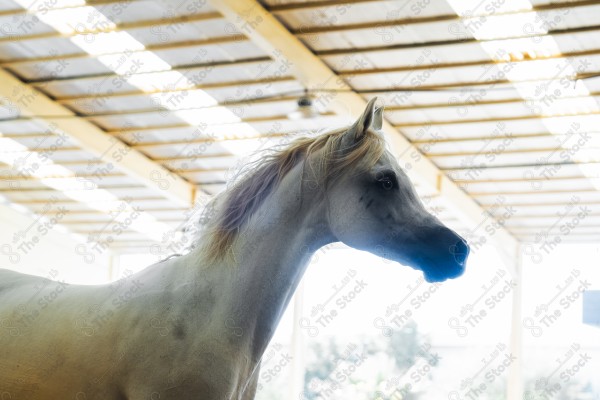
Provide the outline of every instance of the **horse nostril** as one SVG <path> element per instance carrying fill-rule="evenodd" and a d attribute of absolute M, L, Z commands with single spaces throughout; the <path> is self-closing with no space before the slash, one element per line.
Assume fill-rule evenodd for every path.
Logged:
<path fill-rule="evenodd" d="M 462 239 L 452 246 L 451 247 L 451 252 L 454 256 L 456 262 L 461 265 L 465 265 L 468 256 L 470 251 L 469 245 Z"/>

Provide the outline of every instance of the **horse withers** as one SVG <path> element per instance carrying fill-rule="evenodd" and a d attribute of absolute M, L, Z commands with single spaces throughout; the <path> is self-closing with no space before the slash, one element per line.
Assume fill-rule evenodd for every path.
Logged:
<path fill-rule="evenodd" d="M 319 136 L 297 139 L 281 150 L 273 150 L 252 165 L 241 178 L 213 200 L 198 239 L 186 255 L 170 258 L 112 284 L 92 286 L 71 285 L 0 269 L 0 399 L 20 400 L 24 399 L 129 400 L 156 399 L 253 400 L 262 356 L 314 252 L 324 245 L 339 241 L 422 271 L 427 281 L 438 282 L 461 275 L 470 249 L 464 240 L 424 209 L 409 180 L 387 148 L 380 132 L 383 108 L 376 108 L 374 98 L 354 125 Z"/>

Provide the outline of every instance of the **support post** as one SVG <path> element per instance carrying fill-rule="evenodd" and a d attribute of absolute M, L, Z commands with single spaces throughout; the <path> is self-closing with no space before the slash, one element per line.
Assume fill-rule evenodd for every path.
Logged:
<path fill-rule="evenodd" d="M 111 250 L 110 251 L 108 259 L 108 269 L 107 267 L 108 278 L 109 282 L 113 282 L 115 280 L 117 269 L 118 271 L 119 267 L 120 257 L 119 256 L 115 251 Z"/>
<path fill-rule="evenodd" d="M 514 261 L 514 279 L 517 286 L 513 288 L 512 297 L 512 314 L 510 338 L 510 352 L 516 357 L 515 361 L 511 364 L 508 372 L 507 387 L 507 394 L 506 398 L 509 400 L 522 400 L 523 396 L 523 382 L 522 378 L 523 366 L 523 361 L 522 340 L 523 336 L 522 315 L 522 296 L 523 290 L 522 267 L 523 258 L 521 245 L 517 245 L 516 252 L 516 257 Z"/>
<path fill-rule="evenodd" d="M 291 346 L 292 355 L 292 359 L 290 375 L 290 383 L 288 396 L 286 398 L 293 399 L 304 398 L 299 395 L 303 392 L 305 371 L 304 367 L 303 348 L 304 342 L 302 333 L 300 327 L 300 319 L 302 318 L 304 297 L 304 284 L 302 279 L 298 286 L 294 296 L 294 305 L 293 322 Z"/>

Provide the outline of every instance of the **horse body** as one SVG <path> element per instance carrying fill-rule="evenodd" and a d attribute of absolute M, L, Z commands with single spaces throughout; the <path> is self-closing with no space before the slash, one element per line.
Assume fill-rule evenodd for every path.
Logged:
<path fill-rule="evenodd" d="M 192 393 L 204 395 L 208 399 L 238 398 L 221 392 L 234 392 L 236 383 L 230 372 L 241 373 L 238 360 L 243 342 L 226 339 L 226 326 L 219 329 L 215 315 L 223 305 L 216 304 L 214 291 L 193 283 L 174 284 L 170 276 L 160 274 L 177 270 L 185 259 L 152 267 L 148 270 L 123 279 L 118 287 L 114 285 L 90 286 L 66 285 L 8 271 L 0 271 L 0 279 L 3 283 L 0 295 L 2 329 L 0 333 L 0 394 L 3 399 L 110 399 L 191 398 Z M 58 295 L 53 295 L 57 288 L 62 289 Z M 55 298 L 49 304 L 44 298 Z"/>
<path fill-rule="evenodd" d="M 221 214 L 217 230 L 231 226 L 217 246 L 198 246 L 185 255 L 156 264 L 110 285 L 89 286 L 71 285 L 7 271 L 0 271 L 0 399 L 93 399 L 122 400 L 161 399 L 248 400 L 254 399 L 261 357 L 314 252 L 328 243 L 340 241 L 423 270 L 428 280 L 439 281 L 462 274 L 468 250 L 463 240 L 426 212 L 393 157 L 379 152 L 355 174 L 333 174 L 330 182 L 324 179 L 322 168 L 312 168 L 334 154 L 321 147 L 313 151 L 306 146 L 296 148 L 252 182 L 243 182 L 237 198 L 220 205 Z M 346 132 L 324 140 L 339 140 L 342 147 L 360 143 L 359 151 L 369 152 L 366 133 L 381 117 L 372 102 L 356 124 Z M 211 252 L 225 246 L 228 256 L 210 257 Z M 349 162 L 344 154 L 339 168 Z"/>
<path fill-rule="evenodd" d="M 95 368 L 100 368 L 114 357 L 114 338 L 107 335 L 108 331 L 93 337 L 93 341 L 82 334 L 75 334 L 75 315 L 83 315 L 83 311 L 93 306 L 95 297 L 103 292 L 101 288 L 91 287 L 69 286 L 42 278 L 23 275 L 8 271 L 0 271 L 0 303 L 2 307 L 0 314 L 0 325 L 2 329 L 0 335 L 0 395 L 8 399 L 24 399 L 61 398 L 64 392 L 74 388 L 79 389 L 65 398 L 73 398 L 79 391 L 84 391 L 87 384 L 86 378 L 98 372 Z M 110 336 L 119 333 L 115 331 Z M 104 351 L 98 352 L 101 347 Z"/>
<path fill-rule="evenodd" d="M 189 254 L 156 264 L 112 284 L 95 286 L 71 285 L 9 271 L 0 271 L 0 320 L 4 329 L 0 331 L 0 393 L 11 393 L 10 400 L 59 398 L 96 399 L 253 399 L 260 360 L 313 252 L 334 239 L 322 223 L 324 209 L 307 200 L 305 187 L 304 205 L 300 206 L 300 186 L 272 194 L 275 198 L 256 211 L 252 222 L 234 246 L 235 259 L 209 268 L 199 265 L 201 248 L 194 249 Z M 285 178 L 290 182 L 300 182 L 301 167 Z M 243 269 L 239 264 L 234 260 L 243 260 Z M 261 237 L 260 241 L 246 239 Z"/>

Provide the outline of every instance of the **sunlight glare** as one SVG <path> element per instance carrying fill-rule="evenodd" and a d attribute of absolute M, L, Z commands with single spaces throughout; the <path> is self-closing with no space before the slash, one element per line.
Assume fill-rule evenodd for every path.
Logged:
<path fill-rule="evenodd" d="M 499 63 L 495 65 L 500 69 L 507 80 L 511 81 L 521 96 L 538 115 L 542 116 L 541 120 L 551 134 L 559 135 L 570 131 L 568 127 L 577 126 L 581 116 L 572 114 L 586 114 L 594 120 L 599 116 L 590 113 L 600 112 L 600 107 L 583 81 L 575 79 L 580 71 L 575 68 L 575 61 L 563 57 L 540 59 L 540 57 L 559 56 L 561 52 L 558 45 L 548 32 L 544 19 L 535 11 L 503 16 L 492 15 L 499 10 L 473 17 L 478 14 L 472 10 L 481 7 L 483 2 L 449 0 L 448 2 L 458 15 L 463 17 L 463 25 L 477 40 L 484 40 L 480 44 L 492 59 Z M 597 150 L 579 151 L 571 157 L 575 163 L 595 162 Z M 514 10 L 533 10 L 533 5 L 527 0 L 511 2 Z M 579 165 L 580 171 L 600 190 L 594 174 L 588 176 L 590 168 L 583 168 Z M 562 146 L 568 151 L 572 145 L 571 141 L 562 141 Z M 507 36 L 523 36 L 530 35 L 530 37 L 504 40 Z M 525 59 L 525 55 L 536 61 L 517 62 Z M 488 5 L 497 3 L 487 3 L 485 10 L 489 11 Z M 571 86 L 564 84 L 572 80 Z"/>

